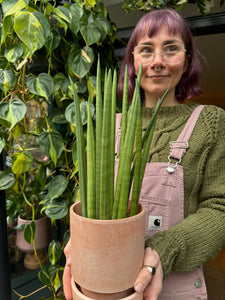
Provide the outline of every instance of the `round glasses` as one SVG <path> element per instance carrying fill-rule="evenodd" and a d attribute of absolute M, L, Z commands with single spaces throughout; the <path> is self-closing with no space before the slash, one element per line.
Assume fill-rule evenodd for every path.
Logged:
<path fill-rule="evenodd" d="M 157 53 L 161 54 L 164 62 L 167 64 L 178 64 L 182 62 L 183 62 L 184 56 L 183 58 L 183 53 L 187 51 L 185 49 L 183 44 L 170 44 L 166 45 L 161 49 L 155 49 L 152 45 L 148 45 L 144 44 L 143 45 L 139 45 L 135 47 L 133 52 L 134 56 L 134 58 L 139 60 L 142 65 L 148 65 L 152 63 Z"/>

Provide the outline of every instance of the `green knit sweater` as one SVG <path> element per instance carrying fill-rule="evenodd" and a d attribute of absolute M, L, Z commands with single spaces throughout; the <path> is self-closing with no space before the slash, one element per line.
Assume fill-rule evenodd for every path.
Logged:
<path fill-rule="evenodd" d="M 184 220 L 168 230 L 162 231 L 156 234 L 151 238 L 146 241 L 146 245 L 157 251 L 160 256 L 164 273 L 165 279 L 171 271 L 190 271 L 201 265 L 218 253 L 225 243 L 225 110 L 214 106 L 207 106 L 203 108 L 189 142 L 189 146 L 182 160 L 181 164 L 184 170 Z M 177 139 L 193 110 L 199 104 L 192 103 L 169 107 L 162 107 L 159 113 L 152 142 L 149 160 L 151 162 L 168 162 L 169 148 L 169 142 Z M 142 108 L 143 122 L 143 129 L 145 129 L 153 112 L 152 108 Z"/>

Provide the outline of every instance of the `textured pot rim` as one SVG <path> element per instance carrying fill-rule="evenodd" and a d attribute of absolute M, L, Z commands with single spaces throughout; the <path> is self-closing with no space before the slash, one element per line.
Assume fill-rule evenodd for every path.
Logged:
<path fill-rule="evenodd" d="M 140 211 L 139 213 L 133 216 L 120 219 L 111 219 L 105 220 L 97 219 L 93 219 L 81 216 L 82 215 L 77 214 L 74 210 L 76 206 L 80 205 L 80 201 L 78 201 L 71 205 L 70 210 L 70 217 L 72 214 L 72 216 L 77 218 L 81 220 L 86 220 L 86 222 L 102 224 L 109 224 L 113 222 L 118 223 L 125 223 L 129 222 L 136 221 L 136 219 L 141 218 L 144 213 L 145 215 L 145 210 L 146 210 L 144 205 L 139 203 Z"/>
<path fill-rule="evenodd" d="M 49 219 L 46 215 L 42 217 L 37 219 L 34 219 L 34 222 L 37 223 L 42 222 L 44 220 Z M 24 222 L 29 223 L 33 222 L 31 221 L 33 220 L 29 220 L 22 217 L 22 214 L 19 214 L 18 219 L 19 219 Z"/>

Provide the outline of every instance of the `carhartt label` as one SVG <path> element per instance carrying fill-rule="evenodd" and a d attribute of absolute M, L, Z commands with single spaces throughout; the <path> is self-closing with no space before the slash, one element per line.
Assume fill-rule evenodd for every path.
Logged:
<path fill-rule="evenodd" d="M 149 215 L 148 225 L 148 229 L 151 230 L 161 230 L 162 226 L 162 216 L 159 216 Z"/>

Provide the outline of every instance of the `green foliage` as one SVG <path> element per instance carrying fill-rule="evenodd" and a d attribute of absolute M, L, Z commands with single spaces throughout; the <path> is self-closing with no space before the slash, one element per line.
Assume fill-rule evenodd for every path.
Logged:
<path fill-rule="evenodd" d="M 155 0 L 151 1 L 147 0 L 124 0 L 123 3 L 122 7 L 123 7 L 125 13 L 129 13 L 134 10 L 139 10 L 147 12 L 153 9 L 159 9 L 168 7 L 180 10 L 184 8 L 184 6 L 188 5 L 189 4 L 195 4 L 200 13 L 203 15 L 210 12 L 211 8 L 215 6 L 216 2 L 217 1 L 199 0 Z M 220 7 L 224 6 L 224 0 L 220 1 Z"/>
<path fill-rule="evenodd" d="M 51 1 L 21 0 L 1 0 L 2 16 L 0 30 L 0 151 L 7 152 L 7 170 L 0 170 L 0 190 L 6 190 L 8 218 L 14 225 L 16 217 L 20 214 L 32 221 L 40 216 L 47 215 L 55 225 L 55 220 L 61 220 L 68 228 L 69 218 L 69 208 L 74 201 L 79 200 L 80 190 L 79 184 L 80 180 L 77 151 L 78 145 L 76 135 L 78 130 L 75 125 L 76 116 L 75 112 L 72 89 L 76 90 L 79 109 L 81 110 L 82 129 L 84 134 L 84 148 L 86 146 L 87 118 L 94 117 L 95 111 L 96 81 L 95 70 L 97 63 L 97 56 L 101 56 L 103 68 L 117 68 L 118 60 L 114 54 L 114 43 L 116 39 L 116 26 L 110 22 L 104 5 L 96 0 Z M 62 286 L 62 277 L 63 269 L 57 259 L 57 263 L 53 263 L 50 269 L 43 268 L 40 278 L 47 282 L 54 299 Z M 31 224 L 24 230 L 28 241 L 35 244 L 33 228 Z M 60 245 L 56 244 L 52 253 L 56 253 Z M 69 77 L 73 81 L 72 86 Z"/>
<path fill-rule="evenodd" d="M 116 99 L 117 76 L 115 71 L 113 78 L 111 69 L 105 72 L 104 93 L 104 97 L 102 102 L 100 87 L 100 80 L 101 76 L 100 67 L 100 61 L 98 61 L 97 70 L 97 79 L 98 87 L 96 90 L 96 97 L 97 101 L 96 108 L 96 134 L 94 134 L 93 126 L 93 122 L 90 111 L 90 106 L 88 106 L 87 141 L 86 153 L 85 154 L 84 139 L 79 101 L 73 82 L 71 81 L 73 89 L 76 119 L 75 123 L 77 130 L 77 150 L 81 196 L 81 212 L 83 216 L 90 218 L 108 220 L 126 218 L 129 214 L 129 197 L 133 179 L 134 189 L 132 193 L 131 206 L 131 215 L 136 215 L 144 172 L 151 143 L 153 133 L 158 111 L 168 91 L 166 91 L 163 97 L 159 100 L 152 118 L 149 123 L 145 134 L 142 140 L 141 112 L 140 85 L 142 69 L 140 68 L 132 101 L 128 111 L 128 79 L 127 68 L 125 73 L 122 117 L 118 172 L 116 180 L 116 185 L 114 185 L 115 137 L 115 127 L 116 111 L 115 107 Z M 136 154 L 134 160 L 135 144 L 136 139 Z"/>

